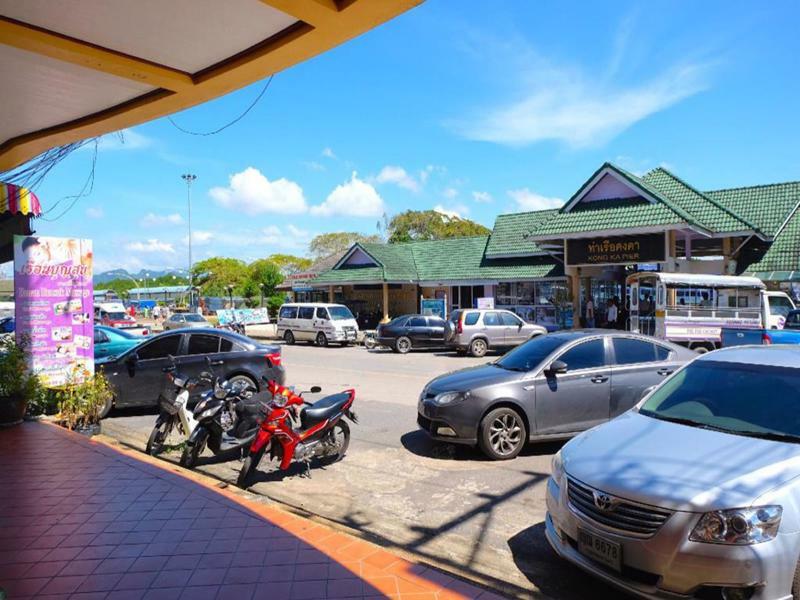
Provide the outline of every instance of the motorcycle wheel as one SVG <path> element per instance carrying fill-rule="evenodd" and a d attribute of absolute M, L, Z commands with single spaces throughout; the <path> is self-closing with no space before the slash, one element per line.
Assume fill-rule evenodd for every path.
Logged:
<path fill-rule="evenodd" d="M 237 486 L 242 489 L 246 489 L 253 473 L 254 473 L 265 451 L 266 447 L 265 447 L 255 453 L 250 452 L 244 461 L 237 480 Z"/>
<path fill-rule="evenodd" d="M 366 337 L 364 340 L 364 345 L 367 350 L 369 350 L 373 349 L 377 346 L 377 342 L 374 338 L 370 337 Z"/>
<path fill-rule="evenodd" d="M 199 456 L 202 452 L 206 444 L 207 436 L 203 436 L 202 438 L 197 440 L 194 444 L 187 443 L 185 446 L 180 459 L 180 466 L 190 469 L 196 465 Z"/>
<path fill-rule="evenodd" d="M 325 464 L 332 464 L 341 460 L 345 455 L 349 446 L 350 436 L 350 430 L 349 425 L 343 420 L 339 420 L 331 430 L 328 435 L 333 437 L 337 446 L 335 453 L 326 456 L 323 460 Z"/>
<path fill-rule="evenodd" d="M 172 419 L 166 418 L 162 418 L 160 415 L 148 439 L 146 447 L 146 454 L 153 456 L 159 455 L 163 450 L 167 439 L 172 429 L 173 424 Z"/>

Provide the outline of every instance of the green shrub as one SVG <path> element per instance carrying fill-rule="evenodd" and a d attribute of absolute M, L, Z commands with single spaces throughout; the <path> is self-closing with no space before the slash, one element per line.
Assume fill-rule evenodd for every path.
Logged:
<path fill-rule="evenodd" d="M 104 373 L 100 372 L 91 375 L 85 371 L 76 373 L 73 377 L 74 380 L 84 380 L 73 383 L 68 383 L 56 392 L 59 422 L 70 429 L 83 428 L 99 423 L 101 410 L 113 395 L 113 390 Z"/>
<path fill-rule="evenodd" d="M 2 336 L 0 340 L 0 397 L 23 397 L 30 403 L 36 401 L 42 390 L 38 377 L 31 374 L 28 369 L 28 354 L 25 343 L 18 345 L 12 336 Z"/>

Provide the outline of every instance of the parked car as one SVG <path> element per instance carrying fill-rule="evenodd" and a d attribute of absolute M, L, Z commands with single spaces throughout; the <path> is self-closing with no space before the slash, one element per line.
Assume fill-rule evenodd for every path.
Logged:
<path fill-rule="evenodd" d="M 102 416 L 106 416 L 112 407 L 156 406 L 165 378 L 163 369 L 170 365 L 169 356 L 174 356 L 179 372 L 188 377 L 196 377 L 208 368 L 206 357 L 210 358 L 216 374 L 232 382 L 243 381 L 257 390 L 264 388 L 263 375 L 282 384 L 286 376 L 281 361 L 281 351 L 279 346 L 259 342 L 235 333 L 211 328 L 164 332 L 147 339 L 139 345 L 114 358 L 96 361 L 96 367 L 104 371 L 115 391 L 113 399 L 103 409 Z M 190 401 L 195 402 L 203 390 L 198 390 Z"/>
<path fill-rule="evenodd" d="M 423 389 L 418 405 L 418 425 L 434 439 L 478 446 L 490 459 L 498 460 L 514 458 L 527 442 L 566 439 L 617 416 L 634 406 L 650 387 L 658 384 L 697 354 L 681 346 L 637 334 L 608 330 L 586 330 L 554 333 L 532 339 L 494 362 L 444 375 L 433 380 Z"/>
<path fill-rule="evenodd" d="M 448 346 L 454 348 L 460 352 L 466 352 L 476 357 L 482 357 L 491 349 L 515 347 L 535 337 L 546 334 L 548 329 L 541 326 L 525 322 L 511 311 L 499 309 L 488 310 L 482 309 L 454 310 L 446 324 L 445 339 Z"/>
<path fill-rule="evenodd" d="M 547 492 L 546 537 L 557 554 L 593 575 L 642 598 L 706 598 L 768 600 L 800 598 L 800 422 L 800 347 L 777 346 L 723 349 L 697 358 L 653 391 L 633 410 L 568 442 L 554 457 Z"/>
<path fill-rule="evenodd" d="M 396 352 L 404 354 L 413 349 L 428 348 L 445 348 L 444 336 L 445 328 L 445 320 L 439 317 L 414 314 L 415 315 L 404 315 L 393 319 L 388 323 L 379 325 L 376 331 L 376 337 L 379 344 L 390 348 Z"/>
<path fill-rule="evenodd" d="M 277 325 L 278 336 L 283 338 L 287 344 L 293 344 L 297 341 L 303 340 L 315 343 L 319 346 L 326 346 L 332 342 L 339 343 L 344 346 L 357 340 L 358 330 L 358 325 L 354 316 L 346 306 L 338 304 L 312 303 L 292 303 L 281 306 Z"/>
<path fill-rule="evenodd" d="M 164 323 L 164 331 L 169 330 L 189 328 L 207 328 L 211 326 L 209 322 L 202 316 L 196 313 L 190 312 L 184 313 L 173 313 Z"/>
<path fill-rule="evenodd" d="M 95 324 L 120 329 L 124 329 L 131 333 L 147 336 L 151 333 L 148 328 L 137 323 L 135 319 L 128 313 L 124 305 L 118 301 L 113 302 L 105 302 L 95 303 L 94 308 L 94 320 Z"/>
<path fill-rule="evenodd" d="M 0 334 L 6 334 L 15 332 L 15 317 L 11 316 L 0 318 Z"/>
<path fill-rule="evenodd" d="M 111 327 L 101 326 L 94 326 L 94 358 L 97 359 L 103 357 L 116 356 L 138 345 L 147 338 L 137 334 L 132 334 L 126 331 Z"/>
<path fill-rule="evenodd" d="M 793 310 L 788 312 L 782 329 L 775 329 L 722 328 L 722 347 L 728 347 L 746 345 L 796 344 L 800 344 L 800 310 Z"/>

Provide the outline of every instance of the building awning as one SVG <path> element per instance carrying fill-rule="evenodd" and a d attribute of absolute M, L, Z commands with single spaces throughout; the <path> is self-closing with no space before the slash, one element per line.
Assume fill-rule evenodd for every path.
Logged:
<path fill-rule="evenodd" d="M 6 213 L 26 215 L 30 216 L 37 217 L 41 214 L 41 206 L 38 197 L 29 189 L 12 184 L 0 182 L 0 213 Z"/>

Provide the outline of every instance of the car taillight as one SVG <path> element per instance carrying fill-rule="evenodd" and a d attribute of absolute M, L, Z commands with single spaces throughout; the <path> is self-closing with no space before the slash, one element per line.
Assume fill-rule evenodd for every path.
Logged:
<path fill-rule="evenodd" d="M 457 323 L 457 333 L 459 334 L 463 333 L 463 320 L 464 316 L 463 314 L 459 316 Z"/>
<path fill-rule="evenodd" d="M 772 343 L 772 339 L 770 335 L 768 333 L 764 332 L 763 334 L 762 332 L 762 344 L 765 345 L 771 345 Z"/>
<path fill-rule="evenodd" d="M 270 361 L 273 366 L 280 366 L 282 359 L 280 351 L 276 352 L 272 352 L 265 355 L 265 358 Z"/>

